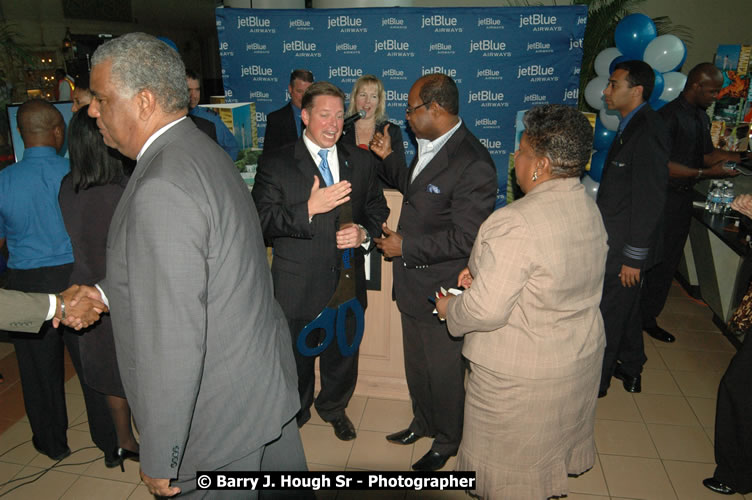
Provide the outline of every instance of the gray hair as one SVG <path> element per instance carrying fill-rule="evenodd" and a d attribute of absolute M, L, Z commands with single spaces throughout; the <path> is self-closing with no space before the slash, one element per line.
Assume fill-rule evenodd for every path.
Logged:
<path fill-rule="evenodd" d="M 189 97 L 186 81 L 186 70 L 179 54 L 168 45 L 155 37 L 144 33 L 129 33 L 109 41 L 97 48 L 92 57 L 93 66 L 109 61 L 112 65 L 111 70 L 113 84 L 124 97 L 131 97 L 143 90 L 149 90 L 155 95 L 158 103 L 164 112 L 171 113 L 186 109 L 189 103 Z"/>
<path fill-rule="evenodd" d="M 563 105 L 551 104 L 531 108 L 525 113 L 523 120 L 527 140 L 538 157 L 546 157 L 551 161 L 553 177 L 579 177 L 591 156 L 593 137 L 593 129 L 588 120 L 582 113 L 571 107 Z"/>

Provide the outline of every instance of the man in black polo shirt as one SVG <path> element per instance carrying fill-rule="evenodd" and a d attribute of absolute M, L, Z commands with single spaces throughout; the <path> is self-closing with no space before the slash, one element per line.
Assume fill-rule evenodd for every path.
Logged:
<path fill-rule="evenodd" d="M 737 171 L 723 168 L 726 161 L 741 161 L 740 153 L 722 151 L 713 146 L 710 136 L 710 121 L 705 110 L 717 99 L 723 83 L 722 73 L 711 63 L 700 63 L 690 71 L 683 92 L 673 101 L 665 105 L 659 112 L 668 127 L 672 143 L 669 159 L 669 179 L 664 218 L 663 261 L 646 273 L 641 297 L 642 323 L 643 329 L 655 339 L 665 342 L 673 342 L 675 337 L 657 325 L 656 319 L 664 307 L 673 278 L 678 267 L 689 232 L 692 213 L 693 187 L 699 179 L 724 177 L 738 175 Z"/>

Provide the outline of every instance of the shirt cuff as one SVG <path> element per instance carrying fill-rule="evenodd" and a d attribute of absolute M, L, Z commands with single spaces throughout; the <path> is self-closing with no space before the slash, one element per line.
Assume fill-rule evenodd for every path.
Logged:
<path fill-rule="evenodd" d="M 48 313 L 47 314 L 45 320 L 46 321 L 53 319 L 57 308 L 57 299 L 55 294 L 48 294 L 50 304 L 49 305 Z"/>
<path fill-rule="evenodd" d="M 97 284 L 93 285 L 99 290 L 102 300 L 102 301 L 108 308 L 109 310 L 110 305 L 107 297 L 105 293 L 101 287 Z"/>

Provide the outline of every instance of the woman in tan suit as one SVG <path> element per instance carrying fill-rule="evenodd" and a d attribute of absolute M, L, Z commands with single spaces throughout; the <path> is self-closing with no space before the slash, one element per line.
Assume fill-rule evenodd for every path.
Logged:
<path fill-rule="evenodd" d="M 457 470 L 477 471 L 476 496 L 494 499 L 544 499 L 567 494 L 567 474 L 579 474 L 593 467 L 595 453 L 593 437 L 595 407 L 605 340 L 603 324 L 599 309 L 607 250 L 605 229 L 594 201 L 587 196 L 579 178 L 590 154 L 593 130 L 585 117 L 571 107 L 548 105 L 529 110 L 524 117 L 525 131 L 515 158 L 516 180 L 527 196 L 493 213 L 480 228 L 467 268 L 459 275 L 458 284 L 468 289 L 460 296 L 442 299 L 436 304 L 440 317 L 445 317 L 452 336 L 465 336 L 463 354 L 469 361 L 463 435 L 457 459 Z"/>

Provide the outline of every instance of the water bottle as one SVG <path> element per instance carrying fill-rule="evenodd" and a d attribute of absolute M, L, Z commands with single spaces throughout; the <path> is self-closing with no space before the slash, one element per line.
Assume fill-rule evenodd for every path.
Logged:
<path fill-rule="evenodd" d="M 734 190 L 734 186 L 732 181 L 726 181 L 726 187 L 724 193 L 724 213 L 728 213 L 732 210 L 731 207 L 731 203 L 733 202 L 735 195 Z"/>
<path fill-rule="evenodd" d="M 712 199 L 712 193 L 716 183 L 716 181 L 711 179 L 706 196 L 705 211 L 709 212 L 711 211 Z"/>
<path fill-rule="evenodd" d="M 712 192 L 711 201 L 711 213 L 715 215 L 716 214 L 720 214 L 722 211 L 723 201 L 722 188 L 720 184 L 717 184 Z"/>

